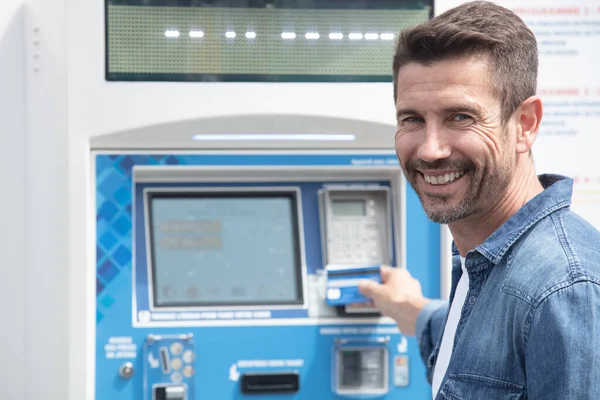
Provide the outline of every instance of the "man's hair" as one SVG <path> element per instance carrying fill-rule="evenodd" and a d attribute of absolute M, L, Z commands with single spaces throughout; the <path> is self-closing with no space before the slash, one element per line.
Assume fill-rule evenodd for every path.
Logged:
<path fill-rule="evenodd" d="M 399 70 L 406 64 L 414 62 L 426 65 L 439 61 L 467 56 L 477 55 L 488 57 L 494 94 L 501 101 L 503 122 L 507 122 L 523 101 L 536 94 L 538 66 L 538 56 L 536 39 L 532 32 L 516 14 L 507 9 L 485 1 L 473 1 L 453 8 L 422 24 L 402 31 L 397 44 L 393 62 L 394 102 L 396 102 Z"/>

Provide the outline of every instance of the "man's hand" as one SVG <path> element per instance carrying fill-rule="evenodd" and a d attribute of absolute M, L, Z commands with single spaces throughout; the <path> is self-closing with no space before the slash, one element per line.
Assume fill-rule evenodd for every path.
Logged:
<path fill-rule="evenodd" d="M 409 272 L 403 268 L 393 268 L 382 265 L 381 270 L 382 283 L 380 284 L 371 280 L 364 280 L 360 282 L 359 289 L 363 295 L 370 298 L 377 309 L 384 315 L 393 318 L 397 323 L 400 330 L 404 335 L 411 336 L 415 335 L 417 317 L 422 309 L 430 300 L 423 297 L 421 286 L 419 282 L 411 276 Z"/>

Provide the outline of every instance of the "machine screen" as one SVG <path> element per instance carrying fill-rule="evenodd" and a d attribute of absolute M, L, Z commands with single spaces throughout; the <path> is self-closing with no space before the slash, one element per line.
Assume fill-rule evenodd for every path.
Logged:
<path fill-rule="evenodd" d="M 279 304 L 302 304 L 302 275 L 298 227 L 298 219 L 295 192 L 229 193 L 152 193 L 148 194 L 153 299 L 155 307 L 256 305 Z"/>
<path fill-rule="evenodd" d="M 336 200 L 332 202 L 332 208 L 334 216 L 365 216 L 366 214 L 365 202 L 362 200 Z"/>
<path fill-rule="evenodd" d="M 106 0 L 106 79 L 110 81 L 210 81 L 294 82 L 392 82 L 391 60 L 399 31 L 427 20 L 433 15 L 433 0 L 186 0 Z"/>

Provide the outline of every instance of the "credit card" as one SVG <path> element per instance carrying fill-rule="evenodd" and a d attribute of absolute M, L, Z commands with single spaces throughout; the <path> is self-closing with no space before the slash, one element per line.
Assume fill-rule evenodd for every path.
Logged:
<path fill-rule="evenodd" d="M 339 306 L 358 303 L 368 303 L 370 299 L 361 294 L 357 286 L 361 280 L 368 279 L 381 283 L 380 265 L 358 266 L 337 266 L 329 266 L 326 268 L 327 274 L 327 281 L 326 300 L 328 305 L 333 306 Z"/>

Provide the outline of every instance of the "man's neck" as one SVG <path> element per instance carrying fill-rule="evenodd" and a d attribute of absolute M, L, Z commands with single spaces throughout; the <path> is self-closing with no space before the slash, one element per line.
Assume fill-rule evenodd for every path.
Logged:
<path fill-rule="evenodd" d="M 496 230 L 524 205 L 544 190 L 533 169 L 529 173 L 520 177 L 515 177 L 502 197 L 486 212 L 482 214 L 475 214 L 455 222 L 449 224 L 448 226 L 452 234 L 454 241 L 460 252 L 461 256 L 465 257 L 468 251 L 474 249 L 483 242 Z"/>

